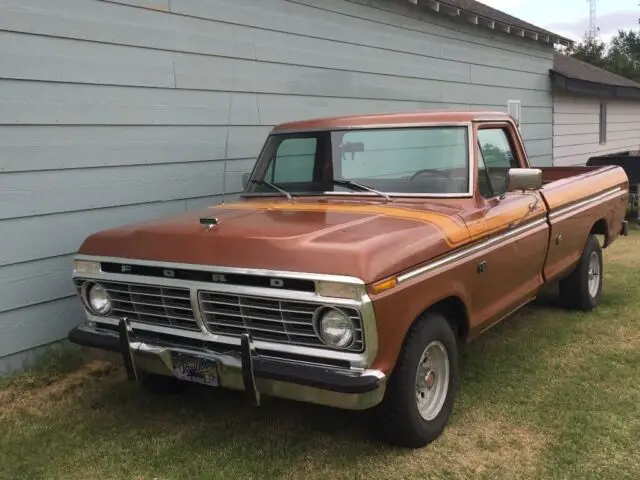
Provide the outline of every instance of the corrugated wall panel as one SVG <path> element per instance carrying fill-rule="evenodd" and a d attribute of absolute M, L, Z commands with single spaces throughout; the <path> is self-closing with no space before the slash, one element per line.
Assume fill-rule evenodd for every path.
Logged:
<path fill-rule="evenodd" d="M 3 247 L 0 252 L 0 331 L 8 333 L 0 347 L 1 358 L 63 337 L 68 326 L 81 320 L 77 302 L 70 298 L 69 261 L 85 236 L 100 229 L 204 207 L 220 201 L 224 182 L 228 199 L 234 199 L 241 187 L 241 173 L 249 171 L 269 129 L 277 123 L 310 117 L 423 109 L 506 110 L 507 99 L 523 101 L 523 135 L 534 164 L 550 163 L 552 102 L 549 92 L 548 71 L 553 60 L 550 47 L 423 13 L 408 4 L 379 0 L 327 0 L 320 3 L 306 0 L 104 0 L 0 0 L 0 228 L 3 232 Z"/>
<path fill-rule="evenodd" d="M 81 42 L 74 40 L 6 32 L 0 32 L 0 57 L 3 68 L 3 77 L 16 79 L 99 84 L 173 88 L 175 79 L 172 58 L 172 53 L 168 52 L 91 42 Z"/>
<path fill-rule="evenodd" d="M 607 104 L 607 142 L 600 145 L 599 125 L 600 99 L 586 98 L 557 94 L 554 99 L 553 152 L 555 166 L 578 165 L 584 165 L 593 156 L 640 149 L 640 102 L 603 99 Z"/>
<path fill-rule="evenodd" d="M 547 123 L 528 123 L 521 126 L 521 135 L 527 138 L 529 142 L 535 140 L 548 140 L 552 137 L 552 133 L 553 129 L 552 125 Z"/>
<path fill-rule="evenodd" d="M 36 184 L 32 172 L 24 172 L 0 175 L 0 220 L 12 218 L 25 217 L 127 205 L 141 204 L 207 196 L 222 189 L 224 161 L 209 162 L 211 161 L 178 164 L 165 164 L 152 166 L 138 165 L 115 168 L 100 168 L 44 171 L 39 173 Z"/>
<path fill-rule="evenodd" d="M 0 6 L 0 27 L 6 30 L 181 52 L 270 61 L 336 68 L 346 57 L 355 60 L 355 65 L 346 64 L 347 69 L 358 70 L 363 62 L 377 69 L 380 65 L 366 59 L 383 51 L 387 54 L 409 54 L 414 57 L 430 59 L 428 63 L 439 65 L 461 62 L 467 65 L 478 65 L 545 75 L 540 69 L 540 60 L 550 60 L 549 50 L 539 51 L 540 46 L 527 42 L 525 47 L 516 47 L 517 39 L 499 34 L 492 40 L 486 31 L 475 35 L 461 33 L 464 27 L 456 26 L 456 30 L 435 25 L 431 17 L 429 24 L 358 5 L 350 5 L 342 0 L 326 4 L 356 8 L 352 15 L 337 15 L 332 12 L 280 0 L 232 3 L 225 0 L 172 0 L 171 7 L 172 15 L 150 10 L 130 9 L 124 16 L 120 5 L 82 0 L 63 0 L 52 13 L 47 0 L 30 0 L 28 7 L 19 0 L 3 0 Z M 433 69 L 431 65 L 418 65 L 415 61 L 409 71 Z M 354 15 L 367 16 L 372 20 L 365 20 Z"/>
<path fill-rule="evenodd" d="M 145 126 L 81 125 L 77 126 L 43 125 L 24 125 L 8 126 L 0 126 L 0 158 L 3 158 L 2 172 L 20 172 L 82 168 L 196 162 L 224 158 L 228 128 L 221 126 Z M 252 145 L 263 140 L 266 129 L 260 127 L 237 127 L 231 130 L 241 132 L 233 135 L 234 144 L 229 145 L 229 158 L 243 158 L 243 143 L 240 138 L 246 138 Z"/>
<path fill-rule="evenodd" d="M 115 3 L 120 3 L 133 6 L 138 6 L 150 9 L 165 11 L 169 11 L 169 4 L 170 0 L 108 0 Z"/>
<path fill-rule="evenodd" d="M 55 215 L 35 216 L 4 220 L 0 224 L 2 231 L 3 246 L 0 250 L 0 267 L 6 265 L 63 255 L 75 252 L 86 236 L 101 229 L 168 215 L 183 213 L 186 207 L 184 199 L 175 201 L 100 209 L 61 213 Z"/>
<path fill-rule="evenodd" d="M 58 300 L 0 313 L 0 358 L 16 353 L 16 344 L 22 348 L 18 351 L 22 351 L 49 343 L 56 339 L 63 338 L 82 316 L 82 307 L 75 297 L 69 297 Z M 4 365 L 0 364 L 0 371 L 4 370 Z"/>
<path fill-rule="evenodd" d="M 69 271 L 72 266 L 72 255 L 67 255 L 24 262 L 0 267 L 0 312 L 13 310 L 66 297 L 73 294 L 72 282 L 69 276 Z"/>
<path fill-rule="evenodd" d="M 230 121 L 232 107 L 238 125 L 258 125 L 256 96 L 252 94 L 236 95 L 225 92 L 213 92 L 169 89 L 124 87 L 50 82 L 36 82 L 9 80 L 0 80 L 0 124 L 61 125 L 187 125 L 212 126 L 225 125 Z"/>

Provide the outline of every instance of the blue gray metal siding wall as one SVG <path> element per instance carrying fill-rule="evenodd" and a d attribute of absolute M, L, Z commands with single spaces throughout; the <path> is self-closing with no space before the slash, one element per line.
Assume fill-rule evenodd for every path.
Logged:
<path fill-rule="evenodd" d="M 220 200 L 226 162 L 226 190 L 232 193 L 241 190 L 241 172 L 249 170 L 269 128 L 278 122 L 316 116 L 436 108 L 506 109 L 506 100 L 521 99 L 528 152 L 536 164 L 551 164 L 552 107 L 547 74 L 552 62 L 551 48 L 425 15 L 423 19 L 410 18 L 414 8 L 387 1 L 349 2 L 344 0 L 310 1 L 262 0 L 57 0 L 0 0 L 0 232 L 0 358 L 62 338 L 83 317 L 69 282 L 71 256 L 86 235 L 103 228 L 206 206 Z"/>

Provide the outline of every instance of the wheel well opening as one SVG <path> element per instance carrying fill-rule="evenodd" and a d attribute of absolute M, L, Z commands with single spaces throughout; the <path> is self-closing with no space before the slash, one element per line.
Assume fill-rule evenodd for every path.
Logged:
<path fill-rule="evenodd" d="M 597 235 L 603 235 L 603 240 L 601 244 L 604 249 L 608 244 L 608 230 L 606 221 L 604 219 L 600 219 L 593 225 L 591 229 L 590 234 Z"/>
<path fill-rule="evenodd" d="M 461 342 L 466 342 L 469 332 L 469 327 L 468 316 L 465 304 L 459 297 L 452 296 L 442 300 L 427 309 L 427 311 L 432 311 L 434 310 L 442 313 L 449 322 L 455 334 Z"/>

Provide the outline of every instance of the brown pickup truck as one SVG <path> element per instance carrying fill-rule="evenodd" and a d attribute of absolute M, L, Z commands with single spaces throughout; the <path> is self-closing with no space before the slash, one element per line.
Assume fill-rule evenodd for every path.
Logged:
<path fill-rule="evenodd" d="M 264 395 L 357 410 L 373 409 L 382 438 L 397 445 L 420 447 L 439 437 L 449 419 L 459 378 L 458 348 L 535 298 L 545 284 L 558 283 L 561 300 L 567 308 L 590 310 L 597 306 L 602 290 L 602 250 L 627 231 L 628 180 L 623 168 L 531 168 L 518 130 L 510 116 L 501 113 L 431 112 L 342 117 L 277 125 L 266 140 L 239 200 L 177 216 L 100 232 L 86 238 L 75 259 L 73 282 L 86 310 L 87 322 L 68 333 L 72 343 L 118 352 L 130 377 L 152 392 L 175 392 L 191 382 L 244 391 L 258 404 Z"/>

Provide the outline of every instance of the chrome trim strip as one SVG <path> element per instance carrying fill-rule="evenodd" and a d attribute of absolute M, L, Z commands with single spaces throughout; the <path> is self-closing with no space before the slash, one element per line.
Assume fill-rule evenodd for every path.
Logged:
<path fill-rule="evenodd" d="M 190 297 L 192 309 L 196 322 L 202 333 L 205 334 L 209 333 L 204 321 L 201 310 L 198 292 L 198 288 L 191 286 L 190 289 Z"/>
<path fill-rule="evenodd" d="M 345 126 L 337 126 L 314 128 L 285 128 L 282 126 L 274 126 L 268 135 L 273 135 L 299 133 L 311 133 L 316 132 L 339 131 L 364 130 L 389 129 L 400 128 L 442 127 L 463 126 L 472 127 L 472 121 L 449 122 L 435 121 L 428 122 L 389 123 L 383 124 L 365 124 Z"/>
<path fill-rule="evenodd" d="M 512 117 L 504 118 L 503 119 L 494 117 L 481 117 L 479 116 L 472 119 L 472 123 L 495 124 L 499 124 L 510 123 L 517 129 L 518 127 L 512 119 Z M 501 114 L 504 112 L 495 112 Z"/>
<path fill-rule="evenodd" d="M 454 193 L 431 193 L 427 194 L 421 193 L 386 192 L 385 192 L 382 192 L 394 198 L 473 198 L 473 193 L 462 193 L 458 194 Z M 379 195 L 368 192 L 334 192 L 328 191 L 315 195 L 308 195 L 311 196 L 352 196 L 359 197 L 357 196 L 375 197 L 380 198 Z M 250 193 L 246 197 L 252 196 Z M 272 196 L 270 193 L 268 196 Z"/>
<path fill-rule="evenodd" d="M 397 277 L 398 283 L 402 283 L 435 269 L 465 257 L 465 256 L 472 255 L 477 252 L 500 243 L 513 237 L 547 223 L 546 217 L 531 221 L 526 224 L 503 233 L 489 239 L 468 247 L 462 247 L 462 249 L 427 264 L 423 266 L 409 271 Z"/>
<path fill-rule="evenodd" d="M 617 187 L 606 191 L 605 192 L 590 198 L 586 199 L 565 207 L 562 207 L 556 210 L 551 211 L 549 217 L 552 219 L 574 211 L 574 210 L 578 210 L 593 203 L 613 199 L 620 196 L 621 192 L 624 193 L 624 189 L 621 187 Z"/>
<path fill-rule="evenodd" d="M 376 369 L 368 369 L 363 371 L 361 375 L 364 376 L 373 376 L 379 379 L 383 379 L 387 376 L 381 371 Z"/>
<path fill-rule="evenodd" d="M 187 288 L 222 293 L 253 295 L 262 297 L 306 301 L 314 303 L 320 303 L 324 302 L 332 304 L 358 307 L 361 301 L 354 299 L 323 297 L 314 292 L 307 292 L 281 289 L 236 285 L 231 284 L 199 282 L 195 280 L 143 276 L 126 274 L 118 274 L 102 272 L 97 274 L 81 274 L 73 273 L 73 278 L 79 278 L 99 281 L 104 280 L 153 286 L 159 286 Z M 364 290 L 364 284 L 360 284 L 357 289 Z"/>
<path fill-rule="evenodd" d="M 195 270 L 202 271 L 209 271 L 217 273 L 230 273 L 244 275 L 251 275 L 304 280 L 346 283 L 356 285 L 364 285 L 364 281 L 356 277 L 337 275 L 275 270 L 220 266 L 157 261 L 92 255 L 78 254 L 74 256 L 74 260 L 81 260 L 116 263 L 132 264 L 144 266 Z M 126 277 L 132 278 L 133 274 Z M 147 277 L 150 278 L 162 278 L 160 277 Z"/>
<path fill-rule="evenodd" d="M 371 299 L 363 288 L 361 291 L 361 303 L 359 308 L 361 316 L 361 326 L 363 333 L 364 346 L 365 350 L 361 355 L 362 359 L 358 362 L 352 362 L 352 367 L 357 368 L 367 368 L 371 366 L 377 356 L 379 344 L 378 342 L 377 327 L 375 313 Z"/>

